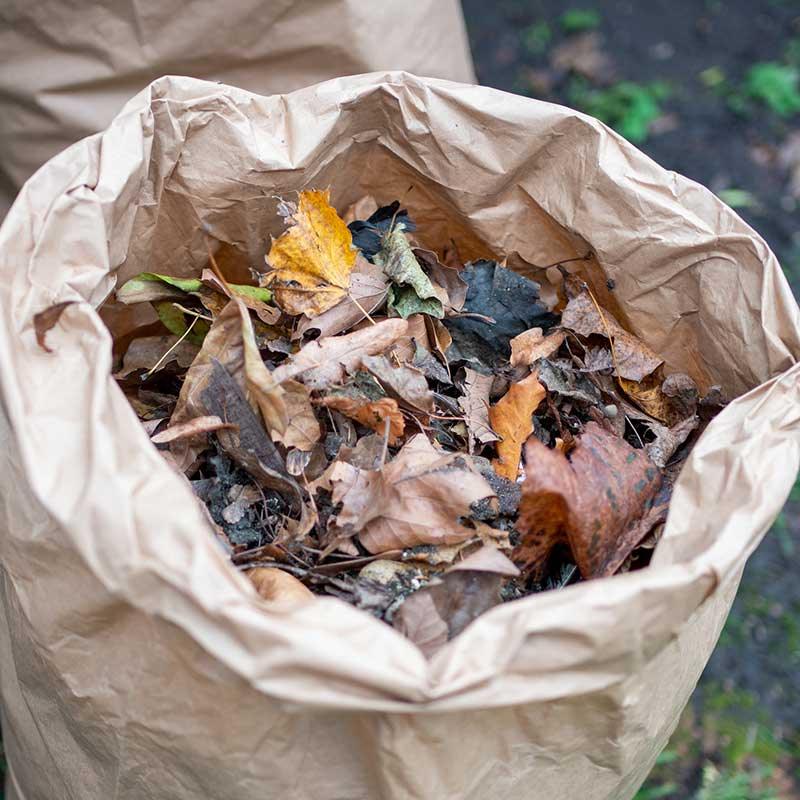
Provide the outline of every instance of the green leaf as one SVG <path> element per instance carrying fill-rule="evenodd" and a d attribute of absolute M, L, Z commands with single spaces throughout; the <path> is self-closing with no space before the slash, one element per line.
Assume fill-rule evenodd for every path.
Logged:
<path fill-rule="evenodd" d="M 269 302 L 272 298 L 272 292 L 267 288 L 248 285 L 242 285 L 232 284 L 230 287 L 233 293 L 244 297 L 248 297 L 265 303 Z"/>
<path fill-rule="evenodd" d="M 180 337 L 186 333 L 191 321 L 187 323 L 184 313 L 171 302 L 154 302 L 153 306 L 160 320 L 173 335 Z M 185 339 L 196 344 L 202 344 L 210 326 L 206 320 L 198 319 Z"/>
<path fill-rule="evenodd" d="M 611 126 L 630 141 L 641 142 L 647 138 L 650 126 L 661 114 L 660 101 L 669 96 L 670 90 L 666 84 L 658 82 L 643 85 L 628 81 L 622 81 L 605 90 L 591 90 L 582 82 L 574 81 L 570 89 L 570 100 L 587 113 L 600 119 Z"/>
<path fill-rule="evenodd" d="M 390 292 L 388 305 L 403 317 L 416 312 L 411 309 L 416 307 L 429 315 L 440 319 L 444 317 L 444 308 L 441 296 L 442 291 L 436 289 L 419 264 L 401 227 L 396 227 L 384 236 L 382 250 L 376 255 L 374 260 L 395 285 Z M 396 287 L 407 287 L 398 292 Z"/>
<path fill-rule="evenodd" d="M 130 304 L 144 302 L 155 302 L 179 298 L 183 294 L 198 293 L 203 286 L 201 280 L 192 278 L 184 278 L 147 272 L 143 272 L 126 282 L 117 292 L 117 298 L 121 303 Z M 255 286 L 234 284 L 229 287 L 234 293 L 264 302 L 268 302 L 273 298 L 270 289 Z"/>
<path fill-rule="evenodd" d="M 570 34 L 577 33 L 597 28 L 601 22 L 601 17 L 599 12 L 593 9 L 581 9 L 576 8 L 565 11 L 560 18 L 560 24 L 565 33 Z"/>
<path fill-rule="evenodd" d="M 775 62 L 762 62 L 751 67 L 746 76 L 744 87 L 747 94 L 766 105 L 772 111 L 782 117 L 789 117 L 800 111 L 800 73 L 795 67 L 785 66 Z"/>
<path fill-rule="evenodd" d="M 392 286 L 389 291 L 387 301 L 387 306 L 405 319 L 414 314 L 423 313 L 442 319 L 442 303 L 436 298 L 420 298 L 411 286 Z"/>

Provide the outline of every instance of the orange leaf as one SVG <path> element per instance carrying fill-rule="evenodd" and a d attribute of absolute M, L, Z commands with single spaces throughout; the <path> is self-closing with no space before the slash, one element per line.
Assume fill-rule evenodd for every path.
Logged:
<path fill-rule="evenodd" d="M 395 399 L 387 397 L 372 401 L 343 395 L 332 395 L 321 399 L 320 403 L 330 408 L 337 410 L 383 436 L 386 429 L 386 420 L 389 420 L 389 437 L 387 442 L 391 445 L 395 445 L 404 432 L 404 419 Z"/>
<path fill-rule="evenodd" d="M 546 391 L 537 379 L 537 375 L 533 373 L 520 382 L 512 384 L 505 396 L 489 409 L 489 418 L 492 429 L 503 439 L 497 445 L 498 458 L 493 462 L 493 467 L 498 474 L 514 482 L 517 477 L 521 455 L 522 445 L 532 432 L 532 414 L 546 395 Z"/>

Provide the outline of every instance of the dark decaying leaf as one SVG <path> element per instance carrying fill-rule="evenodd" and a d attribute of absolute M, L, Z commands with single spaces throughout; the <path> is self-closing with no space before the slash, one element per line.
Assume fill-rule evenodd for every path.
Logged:
<path fill-rule="evenodd" d="M 360 249 L 364 256 L 371 260 L 381 249 L 384 235 L 393 227 L 398 227 L 410 232 L 416 229 L 414 222 L 409 218 L 408 213 L 405 209 L 400 209 L 400 202 L 395 200 L 391 204 L 379 208 L 366 220 L 355 220 L 349 224 L 354 246 Z"/>
<path fill-rule="evenodd" d="M 569 458 L 559 451 L 549 449 L 534 437 L 528 441 L 525 452 L 526 476 L 523 486 L 519 522 L 522 539 L 514 554 L 514 561 L 540 576 L 554 547 L 562 542 L 568 546 L 584 578 L 598 577 L 612 574 L 647 532 L 641 529 L 661 483 L 661 473 L 643 451 L 634 449 L 620 438 L 591 421 L 585 428 Z"/>
<path fill-rule="evenodd" d="M 33 320 L 34 330 L 37 343 L 42 349 L 49 353 L 53 352 L 48 346 L 45 339 L 47 332 L 53 328 L 57 323 L 65 309 L 77 301 L 66 301 L 53 305 L 34 315 Z"/>
<path fill-rule="evenodd" d="M 479 261 L 468 264 L 459 275 L 468 285 L 466 300 L 462 310 L 491 318 L 495 322 L 489 322 L 467 317 L 448 317 L 444 323 L 453 338 L 453 343 L 447 355 L 452 360 L 476 361 L 484 366 L 497 363 L 500 357 L 507 358 L 511 355 L 510 340 L 531 328 L 538 327 L 546 332 L 558 321 L 558 317 L 547 309 L 539 300 L 539 284 L 498 265 L 492 261 Z"/>
<path fill-rule="evenodd" d="M 568 364 L 562 362 L 558 363 L 552 362 L 547 359 L 541 359 L 537 365 L 539 381 L 550 391 L 564 397 L 568 397 L 592 405 L 598 405 L 601 401 L 601 394 L 595 385 L 583 374 Z"/>

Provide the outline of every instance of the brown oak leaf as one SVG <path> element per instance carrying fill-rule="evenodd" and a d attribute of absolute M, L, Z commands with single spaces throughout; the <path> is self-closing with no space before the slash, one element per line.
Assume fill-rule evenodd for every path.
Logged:
<path fill-rule="evenodd" d="M 588 290 L 585 288 L 570 300 L 562 313 L 562 326 L 583 337 L 597 335 L 612 339 L 616 373 L 620 378 L 639 382 L 655 371 L 663 362 L 645 343 L 624 329 L 608 311 L 602 309 L 602 316 Z"/>

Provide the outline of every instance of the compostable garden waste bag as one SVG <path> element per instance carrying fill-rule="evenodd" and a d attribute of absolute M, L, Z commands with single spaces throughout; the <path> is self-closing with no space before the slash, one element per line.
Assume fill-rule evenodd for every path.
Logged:
<path fill-rule="evenodd" d="M 90 4 L 68 0 L 5 0 L 0 6 L 0 221 L 21 185 L 43 162 L 77 140 L 105 128 L 131 96 L 161 75 L 176 73 L 228 83 L 262 94 L 287 92 L 334 77 L 378 70 L 401 69 L 428 76 L 467 82 L 475 80 L 460 0 L 237 0 L 230 2 L 171 0 L 107 0 Z"/>
<path fill-rule="evenodd" d="M 488 89 L 390 72 L 338 79 L 282 96 L 260 97 L 238 89 L 186 78 L 161 78 L 131 100 L 103 133 L 87 137 L 50 161 L 27 182 L 0 230 L 0 549 L 1 575 L 0 674 L 11 799 L 299 800 L 558 798 L 625 800 L 632 797 L 670 735 L 718 638 L 745 563 L 784 503 L 800 460 L 800 331 L 797 308 L 775 258 L 758 235 L 704 188 L 660 168 L 600 123 L 572 110 Z M 365 196 L 403 197 L 411 215 L 426 220 L 424 245 L 435 249 L 458 240 L 464 258 L 493 257 L 541 279 L 541 265 L 593 252 L 580 268 L 600 301 L 676 369 L 690 373 L 702 391 L 717 383 L 734 401 L 711 422 L 687 459 L 674 494 L 666 530 L 649 567 L 504 604 L 484 614 L 430 660 L 393 629 L 334 597 L 291 608 L 271 606 L 226 561 L 189 487 L 162 459 L 111 376 L 111 336 L 97 310 L 123 281 L 142 271 L 196 275 L 206 261 L 205 232 L 245 249 L 259 264 L 278 225 L 275 198 L 309 186 L 328 187 L 339 210 Z M 36 312 L 72 300 L 47 338 L 48 352 L 37 344 L 32 320 Z"/>

